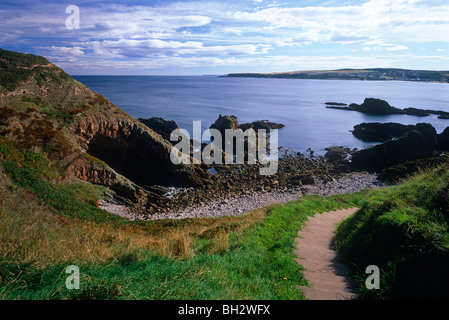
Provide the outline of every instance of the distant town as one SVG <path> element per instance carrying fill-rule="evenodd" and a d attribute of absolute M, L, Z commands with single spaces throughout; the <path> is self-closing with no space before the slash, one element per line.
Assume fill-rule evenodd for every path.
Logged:
<path fill-rule="evenodd" d="M 449 83 L 449 71 L 410 70 L 404 69 L 382 68 L 374 68 L 372 69 L 345 69 L 335 70 L 313 71 L 298 71 L 290 72 L 268 73 L 232 73 L 225 76 L 226 77 L 240 77 L 263 78 L 276 78 L 299 79 L 323 79 L 346 80 L 383 80 L 410 81 L 433 82 L 438 82 Z"/>

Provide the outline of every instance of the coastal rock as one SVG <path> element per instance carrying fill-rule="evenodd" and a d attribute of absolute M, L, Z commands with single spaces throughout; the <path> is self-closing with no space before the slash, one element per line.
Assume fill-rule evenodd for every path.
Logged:
<path fill-rule="evenodd" d="M 437 146 L 438 150 L 443 151 L 449 151 L 449 127 L 447 127 L 442 133 L 437 136 Z"/>
<path fill-rule="evenodd" d="M 433 139 L 434 141 L 436 136 L 436 131 L 434 127 L 427 123 L 420 123 L 416 125 L 405 125 L 397 123 L 379 123 L 362 123 L 355 126 L 352 134 L 359 139 L 368 142 L 383 142 L 397 138 L 402 136 L 406 132 L 415 130 L 423 133 L 429 140 L 434 145 Z"/>
<path fill-rule="evenodd" d="M 226 129 L 228 129 L 235 130 L 239 128 L 237 117 L 233 115 L 228 116 L 228 115 L 223 116 L 220 114 L 218 119 L 209 127 L 218 130 L 224 135 Z"/>
<path fill-rule="evenodd" d="M 449 113 L 444 111 L 424 109 L 412 108 L 412 107 L 401 109 L 392 106 L 386 101 L 381 99 L 373 98 L 366 98 L 361 105 L 354 103 L 352 103 L 347 106 L 341 103 L 334 103 L 328 102 L 324 104 L 326 104 L 326 108 L 353 111 L 355 111 L 367 114 L 385 115 L 394 114 L 399 114 L 410 115 L 420 117 L 426 117 L 432 114 L 438 115 L 438 119 L 449 119 Z"/>
<path fill-rule="evenodd" d="M 164 185 L 187 186 L 197 185 L 199 180 L 206 175 L 199 166 L 186 166 L 173 164 L 170 159 L 170 151 L 173 146 L 159 135 L 122 111 L 117 110 L 115 114 L 98 112 L 79 119 L 71 127 L 74 138 L 84 151 L 102 160 L 110 166 L 117 172 L 139 184 L 146 185 L 160 184 Z"/>
<path fill-rule="evenodd" d="M 340 146 L 332 146 L 334 147 L 329 147 L 325 148 L 326 153 L 325 153 L 324 157 L 327 161 L 332 162 L 346 162 L 349 155 L 351 151 L 349 148 Z"/>
<path fill-rule="evenodd" d="M 289 178 L 289 183 L 291 183 L 293 185 L 301 185 L 299 186 L 306 185 L 311 185 L 315 184 L 315 177 L 314 179 L 313 175 L 307 174 L 300 174 L 302 175 L 297 175 Z"/>
<path fill-rule="evenodd" d="M 346 103 L 332 102 L 326 102 L 323 104 L 327 105 L 336 106 L 347 106 L 347 104 Z"/>
<path fill-rule="evenodd" d="M 431 115 L 425 110 L 414 108 L 405 108 L 402 110 L 405 114 L 410 115 L 412 115 L 420 117 L 426 117 Z"/>
<path fill-rule="evenodd" d="M 381 99 L 371 98 L 366 98 L 363 103 L 359 106 L 356 107 L 356 110 L 363 113 L 372 114 L 400 114 L 403 112 L 399 109 L 391 106 L 390 105 L 387 101 Z"/>
<path fill-rule="evenodd" d="M 226 130 L 235 130 L 239 129 L 244 132 L 249 129 L 255 130 L 255 135 L 257 139 L 258 130 L 263 129 L 267 130 L 272 129 L 279 129 L 285 126 L 282 124 L 271 122 L 267 120 L 262 120 L 256 121 L 249 123 L 239 124 L 236 116 L 232 115 L 227 115 L 223 116 L 220 114 L 218 119 L 209 127 L 212 129 L 217 129 L 221 134 L 223 138 L 222 143 L 221 150 L 226 151 L 226 145 L 233 145 L 233 151 L 235 154 L 237 145 L 230 140 L 226 140 Z M 248 158 L 248 150 L 251 149 L 256 150 L 256 141 L 251 141 L 246 135 L 244 138 L 244 153 L 245 162 Z M 267 149 L 269 142 L 269 131 L 267 131 Z M 224 152 L 223 157 L 228 157 Z"/>
<path fill-rule="evenodd" d="M 141 188 L 128 179 L 115 172 L 112 168 L 102 163 L 97 159 L 86 154 L 83 154 L 70 164 L 66 171 L 69 172 L 73 175 L 85 181 L 108 187 L 122 197 L 129 199 L 133 202 L 138 202 L 144 193 L 142 188 Z"/>
<path fill-rule="evenodd" d="M 229 115 L 222 116 L 220 113 L 219 117 L 210 127 L 218 130 L 224 135 L 226 129 L 237 130 L 235 129 L 240 129 L 244 131 L 251 128 L 255 130 L 264 129 L 268 130 L 271 129 L 280 129 L 284 127 L 283 124 L 271 122 L 267 120 L 260 120 L 249 123 L 239 124 L 236 116 L 232 115 L 228 116 Z"/>
<path fill-rule="evenodd" d="M 197 165 L 186 166 L 173 164 L 170 159 L 171 144 L 154 131 L 133 118 L 98 93 L 94 92 L 42 57 L 13 52 L 0 49 L 0 105 L 8 109 L 2 109 L 5 116 L 0 123 L 0 130 L 8 140 L 17 142 L 23 149 L 29 149 L 45 153 L 62 175 L 76 178 L 105 186 L 135 202 L 139 197 L 140 191 L 144 186 L 156 184 L 182 186 L 197 186 L 207 174 Z M 15 75 L 11 81 L 7 80 L 9 74 Z"/>
<path fill-rule="evenodd" d="M 244 131 L 250 128 L 251 128 L 257 131 L 258 130 L 263 129 L 267 130 L 272 129 L 280 129 L 284 127 L 285 125 L 268 121 L 269 120 L 258 120 L 260 121 L 255 121 L 251 123 L 240 124 L 238 127 Z"/>
<path fill-rule="evenodd" d="M 432 157 L 435 145 L 428 142 L 429 140 L 424 134 L 418 131 L 409 131 L 396 140 L 388 141 L 378 145 L 355 152 L 352 156 L 352 164 L 355 169 L 366 169 L 377 170 L 386 168 L 409 161 L 431 157 Z"/>
<path fill-rule="evenodd" d="M 158 117 L 153 117 L 152 118 L 144 119 L 142 118 L 138 118 L 138 122 L 139 121 L 154 131 L 162 136 L 165 140 L 170 141 L 170 136 L 172 132 L 173 131 L 180 128 L 179 127 L 175 120 L 166 120 L 162 118 Z"/>

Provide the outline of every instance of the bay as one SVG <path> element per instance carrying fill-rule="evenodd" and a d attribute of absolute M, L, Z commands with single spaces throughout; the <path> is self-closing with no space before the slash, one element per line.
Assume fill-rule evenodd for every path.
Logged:
<path fill-rule="evenodd" d="M 449 126 L 449 120 L 437 119 L 436 114 L 424 118 L 406 115 L 390 115 L 384 116 L 368 115 L 356 112 L 330 109 L 325 108 L 324 102 L 356 103 L 361 104 L 365 98 L 379 98 L 388 101 L 392 106 L 400 108 L 414 107 L 424 109 L 440 110 L 449 112 L 449 84 L 437 83 L 393 81 L 312 80 L 281 79 L 230 78 L 214 76 L 74 76 L 74 78 L 104 96 L 134 118 L 162 117 L 167 120 L 175 120 L 181 128 L 192 132 L 193 121 L 202 121 L 202 127 L 205 131 L 220 115 L 236 115 L 240 123 L 262 120 L 282 123 L 286 126 L 279 130 L 279 145 L 304 153 L 309 148 L 322 155 L 327 146 L 342 146 L 361 149 L 371 144 L 358 140 L 350 132 L 356 124 L 364 122 L 396 122 L 404 124 L 431 123 L 439 133 Z"/>

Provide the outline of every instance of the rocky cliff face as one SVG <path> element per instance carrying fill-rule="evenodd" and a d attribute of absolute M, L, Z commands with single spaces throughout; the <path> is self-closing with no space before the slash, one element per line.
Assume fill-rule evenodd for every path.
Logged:
<path fill-rule="evenodd" d="M 112 189 L 122 196 L 134 202 L 146 202 L 145 198 L 153 199 L 155 195 L 145 190 L 145 186 L 158 185 L 193 186 L 200 182 L 205 173 L 196 166 L 176 166 L 170 162 L 170 152 L 172 145 L 152 130 L 127 114 L 99 94 L 94 92 L 42 57 L 8 51 L 0 49 L 0 133 L 9 139 L 17 141 L 24 148 L 33 149 L 47 154 L 62 175 L 73 175 L 80 179 L 105 186 Z"/>

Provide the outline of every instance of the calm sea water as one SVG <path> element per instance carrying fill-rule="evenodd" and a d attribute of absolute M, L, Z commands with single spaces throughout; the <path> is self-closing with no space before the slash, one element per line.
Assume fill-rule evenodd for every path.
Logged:
<path fill-rule="evenodd" d="M 104 96 L 133 117 L 138 118 L 162 117 L 167 120 L 175 120 L 180 127 L 192 132 L 192 121 L 201 120 L 204 132 L 220 115 L 236 115 L 240 123 L 266 119 L 275 122 L 283 123 L 285 127 L 279 130 L 279 145 L 303 152 L 309 148 L 321 155 L 327 146 L 344 146 L 352 148 L 363 148 L 369 144 L 354 137 L 350 131 L 357 124 L 364 122 L 396 122 L 406 124 L 415 124 L 421 122 L 431 123 L 439 133 L 449 126 L 449 120 L 441 120 L 434 116 L 423 118 L 405 115 L 373 116 L 350 111 L 326 109 L 324 103 L 329 101 L 347 103 L 361 103 L 368 97 L 385 99 L 393 106 L 400 108 L 411 107 L 449 111 L 449 84 L 390 81 L 302 80 L 286 79 L 222 78 L 214 76 L 74 76 L 74 78 Z"/>

